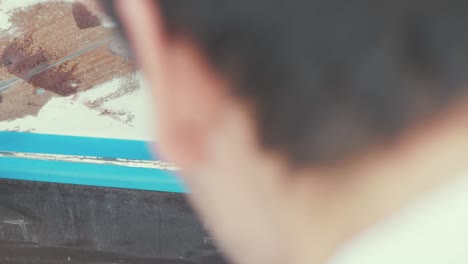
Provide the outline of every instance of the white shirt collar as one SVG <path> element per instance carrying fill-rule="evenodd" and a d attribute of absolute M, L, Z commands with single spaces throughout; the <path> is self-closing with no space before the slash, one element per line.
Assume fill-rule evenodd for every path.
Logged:
<path fill-rule="evenodd" d="M 362 233 L 342 248 L 328 263 L 333 264 L 442 264 L 468 264 L 468 176 L 458 177 L 458 178 L 441 188 L 422 197 L 404 208 L 396 214 Z"/>

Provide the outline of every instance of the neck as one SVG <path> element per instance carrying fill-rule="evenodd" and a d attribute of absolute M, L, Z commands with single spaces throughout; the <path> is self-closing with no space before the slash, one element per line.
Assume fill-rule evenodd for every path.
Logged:
<path fill-rule="evenodd" d="M 424 125 L 414 128 L 391 147 L 383 147 L 368 154 L 351 164 L 330 170 L 307 170 L 294 173 L 285 179 L 284 175 L 278 175 L 277 193 L 282 193 L 279 204 L 276 217 L 282 221 L 287 242 L 291 245 L 291 255 L 298 256 L 294 263 L 324 263 L 339 247 L 353 236 L 393 213 L 419 196 L 452 179 L 467 169 L 468 151 L 468 125 L 463 124 L 460 117 L 467 116 L 458 111 L 444 115 L 444 120 L 435 126 Z"/>

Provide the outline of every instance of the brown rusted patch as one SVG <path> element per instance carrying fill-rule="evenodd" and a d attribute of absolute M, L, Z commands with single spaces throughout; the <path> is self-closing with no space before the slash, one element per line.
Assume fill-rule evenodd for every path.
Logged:
<path fill-rule="evenodd" d="M 128 75 L 122 83 L 120 83 L 116 90 L 102 96 L 91 101 L 85 101 L 84 105 L 89 108 L 94 110 L 99 111 L 101 116 L 107 116 L 113 119 L 126 124 L 132 127 L 132 122 L 134 118 L 134 115 L 126 111 L 116 111 L 108 109 L 103 106 L 106 103 L 132 93 L 139 89 L 139 83 L 135 75 Z"/>
<path fill-rule="evenodd" d="M 19 42 L 15 41 L 6 48 L 0 58 L 0 65 L 5 67 L 9 73 L 20 78 L 36 87 L 40 87 L 59 95 L 66 96 L 76 93 L 76 81 L 74 76 L 72 70 L 67 71 L 64 67 L 55 67 L 48 69 L 46 68 L 50 67 L 49 57 L 45 51 L 41 48 L 32 52 L 27 50 L 32 43 L 27 41 Z"/>
<path fill-rule="evenodd" d="M 98 26 L 81 31 L 76 25 L 73 15 L 73 4 L 68 2 L 52 1 L 34 5 L 26 8 L 14 11 L 10 20 L 15 30 L 19 34 L 12 35 L 8 32 L 0 33 L 0 81 L 8 80 L 17 77 L 27 81 L 16 82 L 11 88 L 1 93 L 4 102 L 0 104 L 0 121 L 22 117 L 26 115 L 35 115 L 52 97 L 82 92 L 117 77 L 130 76 L 135 69 L 133 62 L 118 56 L 109 51 L 108 47 L 110 42 L 98 47 L 55 67 L 48 69 L 47 68 L 61 59 L 112 35 L 114 30 Z M 37 88 L 44 88 L 46 93 L 36 93 Z M 45 67 L 46 71 L 39 71 Z"/>
<path fill-rule="evenodd" d="M 22 78 L 26 78 L 32 74 L 35 69 L 37 70 L 41 67 L 46 67 L 49 60 L 48 56 L 42 48 L 38 50 L 33 52 L 28 51 L 27 49 L 31 44 L 27 42 L 19 43 L 16 41 L 6 47 L 3 52 L 0 58 L 0 65 L 6 68 L 9 73 Z"/>
<path fill-rule="evenodd" d="M 72 9 L 73 16 L 76 24 L 78 28 L 83 29 L 89 28 L 96 27 L 101 25 L 101 22 L 98 16 L 94 15 L 84 4 L 77 2 L 73 4 Z"/>
<path fill-rule="evenodd" d="M 35 76 L 31 78 L 28 82 L 36 87 L 40 87 L 57 94 L 62 96 L 66 96 L 74 94 L 77 92 L 77 86 L 75 78 L 72 71 L 65 71 L 60 68 L 53 68 Z"/>

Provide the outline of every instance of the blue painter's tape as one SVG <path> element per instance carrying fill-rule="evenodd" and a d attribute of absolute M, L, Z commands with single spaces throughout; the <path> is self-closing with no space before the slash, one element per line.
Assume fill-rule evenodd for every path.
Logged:
<path fill-rule="evenodd" d="M 30 133 L 12 132 L 0 132 L 0 151 L 20 152 L 40 153 L 85 156 L 92 156 L 110 158 L 118 158 L 142 160 L 152 160 L 152 156 L 149 150 L 146 142 L 129 140 L 80 137 L 68 136 L 50 135 Z"/>
<path fill-rule="evenodd" d="M 32 159 L 12 158 L 0 158 L 0 178 L 19 180 L 35 181 L 67 184 L 71 184 L 132 189 L 154 191 L 182 193 L 186 191 L 182 183 L 178 177 L 166 170 L 162 170 L 143 168 L 127 167 L 112 165 L 108 165 L 80 163 L 57 161 L 31 160 Z"/>

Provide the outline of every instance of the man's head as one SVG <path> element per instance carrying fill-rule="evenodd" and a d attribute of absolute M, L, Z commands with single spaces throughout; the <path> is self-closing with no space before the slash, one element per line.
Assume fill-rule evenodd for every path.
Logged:
<path fill-rule="evenodd" d="M 205 0 L 199 1 L 179 0 L 115 1 L 115 10 L 137 59 L 153 91 L 158 117 L 159 149 L 165 157 L 181 166 L 183 175 L 191 190 L 194 203 L 228 254 L 238 260 L 291 262 L 290 250 L 281 242 L 289 240 L 288 231 L 277 227 L 290 220 L 276 212 L 274 208 L 293 208 L 280 194 L 316 192 L 310 196 L 320 196 L 321 186 L 298 186 L 286 175 L 319 167 L 321 172 L 334 170 L 344 164 L 353 164 L 377 149 L 381 150 L 397 141 L 418 125 L 429 122 L 436 116 L 457 104 L 467 93 L 468 49 L 468 2 L 463 0 L 312 0 L 290 1 Z M 325 173 L 314 175 L 321 181 Z M 282 187 L 294 191 L 282 192 Z"/>

